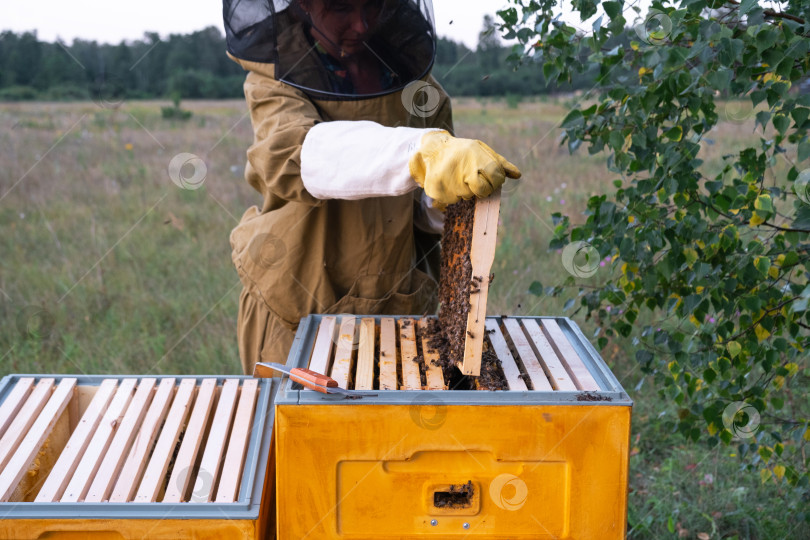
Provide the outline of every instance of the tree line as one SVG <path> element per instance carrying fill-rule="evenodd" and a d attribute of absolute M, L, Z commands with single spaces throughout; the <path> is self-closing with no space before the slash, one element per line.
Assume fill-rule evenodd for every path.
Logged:
<path fill-rule="evenodd" d="M 215 26 L 185 35 L 173 34 L 164 40 L 156 33 L 147 32 L 141 40 L 115 45 L 77 39 L 70 45 L 40 41 L 35 32 L 16 33 L 8 31 L 0 32 L 0 100 L 24 100 L 43 99 L 52 100 L 115 99 L 119 98 L 136 99 L 161 98 L 179 94 L 184 98 L 227 98 L 240 96 L 244 72 L 225 55 L 225 38 Z"/>
<path fill-rule="evenodd" d="M 245 72 L 227 57 L 224 36 L 218 27 L 211 26 L 189 34 L 171 34 L 165 39 L 152 32 L 145 33 L 143 39 L 115 44 L 105 44 L 79 39 L 70 44 L 40 41 L 35 31 L 17 34 L 11 31 L 0 32 L 0 101 L 39 100 L 73 100 L 100 99 L 104 100 L 169 98 L 206 99 L 241 98 Z M 439 38 L 433 74 L 450 94 L 456 96 L 528 96 L 575 89 L 590 84 L 592 77 L 579 77 L 564 87 L 547 87 L 541 70 L 515 70 L 505 61 L 512 48 L 503 45 L 495 34 L 492 17 L 486 16 L 476 50 L 447 38 Z"/>

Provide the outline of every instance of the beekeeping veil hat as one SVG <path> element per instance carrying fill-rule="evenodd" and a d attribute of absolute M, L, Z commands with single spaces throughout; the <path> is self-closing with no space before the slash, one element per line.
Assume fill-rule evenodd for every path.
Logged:
<path fill-rule="evenodd" d="M 299 0 L 223 0 L 223 12 L 228 52 L 237 59 L 274 65 L 275 79 L 296 87 L 319 99 L 351 99 L 364 98 L 396 92 L 415 80 L 424 77 L 431 68 L 435 54 L 435 33 L 432 0 L 367 0 L 362 10 L 373 10 L 373 23 L 369 25 L 364 47 L 379 60 L 388 81 L 383 91 L 372 94 L 359 94 L 335 84 L 336 63 L 333 57 L 325 55 L 323 48 L 316 45 L 312 29 L 318 30 L 317 25 L 303 7 L 310 2 Z M 314 3 L 323 2 L 329 9 L 348 0 L 309 0 Z M 321 40 L 326 32 L 316 32 Z"/>

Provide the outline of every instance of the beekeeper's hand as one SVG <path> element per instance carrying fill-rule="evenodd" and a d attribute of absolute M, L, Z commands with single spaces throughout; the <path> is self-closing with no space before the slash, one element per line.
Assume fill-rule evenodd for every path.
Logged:
<path fill-rule="evenodd" d="M 409 166 L 412 177 L 424 190 L 429 197 L 441 205 L 447 205 L 455 203 L 462 199 L 469 199 L 475 196 L 485 198 L 502 185 L 507 177 L 515 179 L 521 177 L 521 172 L 517 167 L 480 140 L 455 138 L 446 131 L 440 130 L 429 132 L 422 136 L 419 148 L 410 159 Z"/>

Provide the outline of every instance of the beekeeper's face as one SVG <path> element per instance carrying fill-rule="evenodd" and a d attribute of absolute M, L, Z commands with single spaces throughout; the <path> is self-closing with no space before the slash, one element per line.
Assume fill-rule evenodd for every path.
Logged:
<path fill-rule="evenodd" d="M 313 26 L 313 34 L 327 49 L 332 54 L 338 57 L 345 55 L 357 54 L 365 49 L 364 43 L 372 34 L 378 23 L 386 0 L 302 0 L 302 6 L 310 15 Z"/>

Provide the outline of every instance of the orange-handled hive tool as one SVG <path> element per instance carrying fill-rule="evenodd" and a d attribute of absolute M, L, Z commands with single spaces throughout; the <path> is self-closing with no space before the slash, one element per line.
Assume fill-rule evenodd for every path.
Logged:
<path fill-rule="evenodd" d="M 253 377 L 272 377 L 272 370 L 285 373 L 292 379 L 305 387 L 318 392 L 329 394 L 337 394 L 354 397 L 368 397 L 377 396 L 377 393 L 349 390 L 344 389 L 339 387 L 337 381 L 327 376 L 308 369 L 298 368 L 288 368 L 280 364 L 274 363 L 264 363 L 260 362 L 255 365 Z"/>

